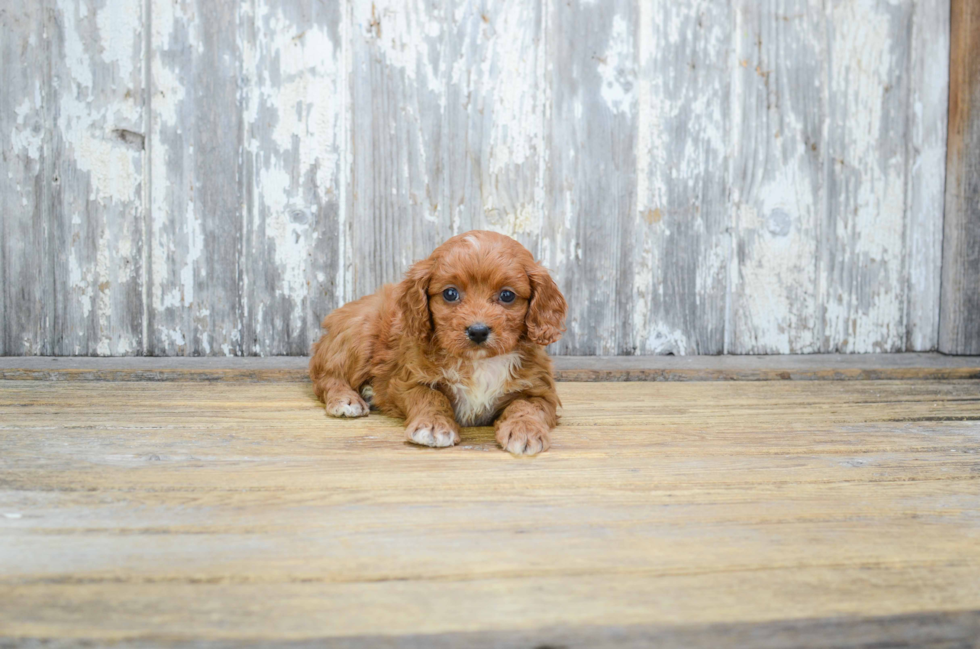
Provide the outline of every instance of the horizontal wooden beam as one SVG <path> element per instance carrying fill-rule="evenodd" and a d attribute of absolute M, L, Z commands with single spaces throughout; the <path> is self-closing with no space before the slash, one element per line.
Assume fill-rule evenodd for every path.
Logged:
<path fill-rule="evenodd" d="M 553 358 L 557 380 L 586 382 L 605 381 L 658 381 L 881 380 L 917 379 L 924 380 L 980 379 L 980 357 L 948 356 L 932 353 L 849 355 L 833 354 L 760 356 L 678 356 L 586 357 L 562 356 Z M 110 358 L 72 357 L 0 357 L 0 380 L 201 381 L 295 382 L 307 380 L 307 357 L 150 358 L 144 357 Z"/>

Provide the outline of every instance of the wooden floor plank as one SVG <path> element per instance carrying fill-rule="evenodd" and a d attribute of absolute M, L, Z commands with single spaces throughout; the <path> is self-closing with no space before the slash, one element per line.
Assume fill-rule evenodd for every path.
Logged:
<path fill-rule="evenodd" d="M 816 639 L 832 632 L 837 646 L 860 646 L 918 633 L 919 646 L 965 646 L 980 622 L 980 431 L 980 383 L 967 381 L 561 383 L 564 414 L 550 451 L 535 459 L 516 459 L 496 449 L 491 428 L 464 429 L 460 447 L 425 449 L 404 444 L 399 421 L 376 414 L 354 422 L 328 419 L 304 383 L 40 381 L 0 381 L 0 641 L 95 642 L 206 646 L 241 642 L 279 644 L 347 637 L 350 646 L 650 646 L 717 646 L 754 636 L 764 646 L 819 646 Z"/>

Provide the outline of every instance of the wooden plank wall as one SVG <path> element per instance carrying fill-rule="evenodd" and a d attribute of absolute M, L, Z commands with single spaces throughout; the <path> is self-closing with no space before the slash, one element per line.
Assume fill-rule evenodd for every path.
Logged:
<path fill-rule="evenodd" d="M 947 353 L 980 355 L 980 4 L 969 0 L 952 0 L 952 23 L 947 176 L 945 199 L 946 210 L 942 281 L 941 322 L 939 349 Z"/>
<path fill-rule="evenodd" d="M 553 351 L 580 354 L 883 352 L 936 349 L 938 343 L 949 47 L 949 0 L 700 0 L 683 4 L 672 0 L 354 0 L 326 3 L 315 0 L 43 0 L 7 4 L 0 12 L 0 202 L 3 240 L 0 246 L 0 354 L 158 355 L 305 354 L 328 310 L 392 280 L 444 238 L 472 228 L 492 228 L 517 237 L 554 271 L 571 304 L 567 335 Z"/>

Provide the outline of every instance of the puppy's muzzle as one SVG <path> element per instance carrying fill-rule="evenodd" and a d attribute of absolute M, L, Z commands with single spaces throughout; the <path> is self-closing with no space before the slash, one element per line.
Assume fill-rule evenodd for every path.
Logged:
<path fill-rule="evenodd" d="M 466 332 L 468 338 L 474 343 L 481 344 L 486 341 L 489 336 L 491 329 L 486 325 L 481 323 L 477 323 L 467 327 Z"/>

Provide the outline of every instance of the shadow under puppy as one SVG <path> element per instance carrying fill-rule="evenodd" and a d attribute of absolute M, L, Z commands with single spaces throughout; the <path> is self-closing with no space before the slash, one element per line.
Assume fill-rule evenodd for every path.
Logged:
<path fill-rule="evenodd" d="M 550 360 L 543 347 L 561 338 L 567 305 L 555 282 L 522 245 L 509 237 L 488 231 L 473 231 L 450 238 L 427 258 L 413 265 L 399 284 L 385 284 L 376 293 L 347 304 L 328 315 L 321 325 L 327 331 L 313 347 L 309 370 L 316 395 L 324 402 L 328 416 L 357 418 L 368 414 L 367 396 L 385 414 L 406 419 L 407 440 L 420 445 L 443 447 L 459 443 L 459 426 L 494 425 L 499 446 L 514 454 L 532 455 L 550 448 L 549 432 L 557 423 L 558 400 Z"/>

